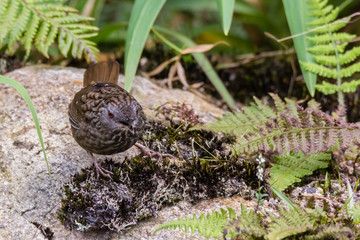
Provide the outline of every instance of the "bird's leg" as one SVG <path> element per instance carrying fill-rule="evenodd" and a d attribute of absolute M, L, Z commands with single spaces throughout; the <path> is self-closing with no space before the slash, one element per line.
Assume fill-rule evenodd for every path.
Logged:
<path fill-rule="evenodd" d="M 160 158 L 164 157 L 168 157 L 175 161 L 175 157 L 173 155 L 165 153 L 165 154 L 158 152 L 154 151 L 139 143 L 135 143 L 135 146 L 139 148 L 141 150 L 142 154 L 147 155 L 151 157 L 160 157 Z"/>
<path fill-rule="evenodd" d="M 95 168 L 96 168 L 97 178 L 99 178 L 99 173 L 103 176 L 107 178 L 111 178 L 111 175 L 114 174 L 110 171 L 101 167 L 101 164 L 97 162 L 97 161 L 93 155 L 93 154 L 89 152 L 89 153 L 93 160 Z"/>

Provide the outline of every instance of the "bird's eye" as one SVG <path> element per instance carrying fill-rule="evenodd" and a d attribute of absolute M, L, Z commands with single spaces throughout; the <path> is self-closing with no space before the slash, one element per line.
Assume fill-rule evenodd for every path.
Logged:
<path fill-rule="evenodd" d="M 111 113 L 108 109 L 108 116 L 111 120 L 114 116 L 113 113 Z"/>

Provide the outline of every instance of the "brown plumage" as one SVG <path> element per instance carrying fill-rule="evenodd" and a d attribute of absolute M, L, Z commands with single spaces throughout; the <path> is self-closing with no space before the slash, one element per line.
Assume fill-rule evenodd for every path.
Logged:
<path fill-rule="evenodd" d="M 89 152 L 92 157 L 92 153 L 104 155 L 109 155 L 125 151 L 136 143 L 143 133 L 145 122 L 145 115 L 139 103 L 127 92 L 119 86 L 117 84 L 119 72 L 119 64 L 114 60 L 109 62 L 103 62 L 92 65 L 87 69 L 84 75 L 84 88 L 79 91 L 69 105 L 69 115 L 73 136 L 80 146 Z M 102 168 L 98 162 L 94 159 L 94 163 L 97 170 L 97 174 L 101 173 L 103 176 L 109 177 L 110 172 Z"/>

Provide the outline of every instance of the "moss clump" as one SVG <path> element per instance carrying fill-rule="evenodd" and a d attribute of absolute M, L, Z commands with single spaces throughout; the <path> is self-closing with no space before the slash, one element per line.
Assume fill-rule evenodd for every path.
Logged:
<path fill-rule="evenodd" d="M 231 157 L 224 144 L 234 140 L 228 136 L 217 136 L 210 132 L 202 131 L 190 131 L 191 125 L 183 121 L 176 123 L 169 118 L 169 124 L 165 125 L 158 122 L 150 122 L 146 128 L 142 143 L 155 151 L 172 154 L 176 160 L 164 159 L 155 159 L 148 156 L 140 156 L 130 159 L 126 159 L 121 163 L 114 163 L 110 158 L 101 165 L 113 172 L 112 179 L 96 178 L 94 167 L 84 169 L 82 173 L 77 175 L 67 184 L 63 188 L 64 196 L 59 217 L 67 225 L 80 230 L 108 229 L 120 231 L 142 219 L 152 216 L 163 206 L 185 199 L 191 202 L 216 197 L 227 197 L 242 194 L 244 198 L 249 198 L 251 194 L 246 184 L 258 186 L 255 164 L 247 162 L 246 166 L 241 159 Z M 188 113 L 184 115 L 195 119 L 190 110 L 186 109 Z"/>

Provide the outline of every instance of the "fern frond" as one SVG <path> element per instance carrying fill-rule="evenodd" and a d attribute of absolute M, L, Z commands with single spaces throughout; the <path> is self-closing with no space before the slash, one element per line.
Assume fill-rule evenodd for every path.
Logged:
<path fill-rule="evenodd" d="M 347 25 L 351 18 L 344 18 L 338 21 L 334 21 L 337 17 L 339 12 L 339 8 L 334 9 L 332 5 L 327 5 L 327 1 L 313 0 L 308 0 L 308 4 L 310 7 L 310 15 L 318 17 L 309 23 L 314 29 L 315 35 L 306 38 L 313 43 L 313 47 L 307 49 L 313 56 L 316 63 L 304 62 L 300 62 L 303 68 L 308 71 L 322 77 L 336 79 L 337 86 L 330 84 L 324 84 L 316 85 L 316 89 L 326 94 L 338 93 L 338 100 L 340 105 L 344 105 L 344 99 L 343 92 L 351 92 L 356 91 L 356 82 L 343 85 L 342 86 L 343 78 L 351 77 L 355 73 L 360 71 L 360 63 L 353 63 L 360 55 L 360 47 L 356 47 L 346 51 L 346 48 L 350 40 L 354 39 L 357 36 L 344 33 L 338 33 L 337 31 L 341 28 Z M 352 65 L 345 66 L 350 63 Z"/>
<path fill-rule="evenodd" d="M 326 168 L 331 160 L 331 154 L 322 153 L 318 154 L 312 154 L 305 156 L 303 152 L 301 151 L 297 153 L 293 152 L 289 154 L 283 154 L 279 156 L 274 156 L 276 163 L 271 167 L 270 176 L 270 182 L 271 186 L 281 191 L 282 191 L 292 184 L 296 182 L 300 182 L 303 176 L 312 174 L 316 170 L 320 168 Z M 305 148 L 305 152 L 309 151 Z M 306 145 L 303 147 L 307 147 Z"/>
<path fill-rule="evenodd" d="M 280 239 L 284 239 L 284 238 L 293 236 L 294 238 L 298 234 L 304 233 L 308 231 L 312 231 L 316 230 L 316 228 L 314 220 L 311 220 L 308 214 L 300 209 L 297 205 L 295 209 L 291 208 L 292 209 L 286 210 L 279 206 L 279 211 L 280 217 L 278 218 L 273 215 L 269 215 L 272 221 L 270 224 L 268 229 L 269 231 L 266 237 L 271 240 Z"/>
<path fill-rule="evenodd" d="M 241 204 L 241 214 L 224 226 L 224 232 L 223 236 L 229 237 L 232 239 L 253 239 L 253 237 L 259 238 L 264 236 L 267 233 L 263 225 L 261 216 L 253 211 L 255 210 L 248 210 L 245 205 Z"/>
<path fill-rule="evenodd" d="M 73 56 L 78 58 L 85 57 L 87 61 L 96 61 L 96 57 L 98 50 L 93 42 L 87 40 L 96 35 L 97 27 L 87 25 L 86 22 L 94 19 L 79 15 L 76 9 L 63 5 L 64 1 L 32 0 L 34 1 L 14 0 L 2 0 L 0 4 L 0 12 L 4 14 L 0 20 L 0 48 L 7 45 L 8 51 L 11 52 L 13 45 L 16 41 L 23 42 L 27 57 L 30 53 L 33 44 L 44 56 L 48 57 L 48 50 L 57 38 L 60 51 L 65 57 L 71 51 Z"/>
<path fill-rule="evenodd" d="M 201 236 L 208 238 L 212 237 L 213 238 L 217 238 L 222 236 L 223 230 L 224 225 L 229 221 L 235 218 L 235 211 L 228 207 L 228 211 L 224 209 L 221 209 L 221 213 L 213 210 L 211 214 L 207 214 L 206 217 L 202 212 L 198 219 L 194 213 L 192 220 L 186 216 L 184 220 L 180 218 L 177 220 L 171 221 L 160 226 L 154 231 L 154 234 L 159 231 L 165 229 L 175 229 L 179 228 L 180 229 L 185 228 L 185 232 L 189 232 L 193 233 L 197 230 Z"/>
<path fill-rule="evenodd" d="M 284 152 L 289 153 L 293 151 L 297 152 L 301 150 L 306 154 L 325 151 L 339 142 L 341 147 L 345 149 L 351 141 L 358 143 L 360 142 L 360 127 L 354 124 L 350 124 L 340 120 L 336 120 L 319 110 L 312 109 L 311 107 L 304 109 L 296 104 L 296 111 L 293 102 L 288 100 L 287 103 L 282 102 L 277 95 L 271 95 L 274 100 L 276 107 L 272 113 L 266 113 L 262 111 L 266 105 L 258 101 L 250 107 L 246 107 L 236 114 L 228 113 L 223 117 L 214 122 L 194 129 L 205 129 L 209 130 L 235 134 L 237 138 L 236 143 L 229 147 L 234 155 L 245 154 L 251 154 L 259 151 L 283 153 Z M 258 116 L 262 113 L 262 117 L 253 118 Z"/>
<path fill-rule="evenodd" d="M 305 239 L 314 240 L 333 239 L 341 239 L 345 240 L 350 239 L 354 239 L 350 236 L 352 236 L 352 231 L 350 228 L 338 225 L 332 224 L 330 225 L 326 225 L 321 228 L 318 232 L 312 235 L 306 237 L 308 238 Z"/>

